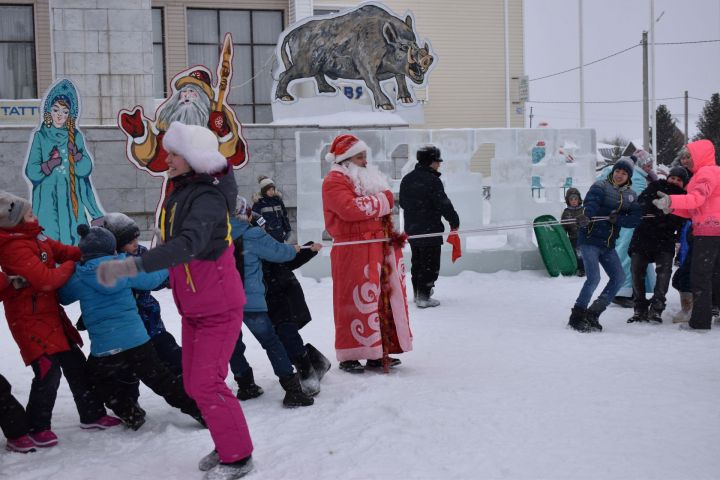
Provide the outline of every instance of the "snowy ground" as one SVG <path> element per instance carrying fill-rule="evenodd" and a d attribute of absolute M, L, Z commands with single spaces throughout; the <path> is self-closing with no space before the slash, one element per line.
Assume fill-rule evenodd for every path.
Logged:
<path fill-rule="evenodd" d="M 262 350 L 253 339 L 248 341 L 248 358 L 266 395 L 243 404 L 255 445 L 255 471 L 248 477 L 258 479 L 715 479 L 720 476 L 720 457 L 717 453 L 720 426 L 720 333 L 717 329 L 705 334 L 680 331 L 666 320 L 661 326 L 625 324 L 631 311 L 612 306 L 600 319 L 606 330 L 599 334 L 578 334 L 565 328 L 569 310 L 583 280 L 576 278 L 548 279 L 544 272 L 467 273 L 440 279 L 435 293 L 443 306 L 422 311 L 411 306 L 415 351 L 402 355 L 403 365 L 389 375 L 368 372 L 357 377 L 337 370 L 334 358 L 330 281 L 301 280 L 315 320 L 302 331 L 305 338 L 334 359 L 313 407 L 286 411 L 281 405 L 282 391 Z M 209 434 L 144 388 L 140 401 L 148 413 L 148 421 L 137 433 L 119 428 L 104 432 L 82 432 L 68 388 L 63 380 L 52 424 L 60 439 L 59 446 L 32 454 L 0 453 L 0 479 L 201 479 L 196 462 L 212 448 Z M 27 399 L 32 372 L 22 364 L 16 347 L 5 326 L 0 327 L 0 371 L 10 380 L 21 403 Z M 168 328 L 179 337 L 179 321 L 168 290 L 159 294 Z M 677 293 L 670 294 L 668 314 L 677 309 Z"/>

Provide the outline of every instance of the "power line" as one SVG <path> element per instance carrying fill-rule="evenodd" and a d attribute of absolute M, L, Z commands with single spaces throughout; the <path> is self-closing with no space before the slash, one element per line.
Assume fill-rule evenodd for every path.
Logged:
<path fill-rule="evenodd" d="M 710 40 L 687 41 L 679 42 L 655 42 L 654 45 L 682 45 L 693 44 L 716 43 L 720 42 L 720 39 L 714 39 Z M 639 43 L 596 60 L 582 65 L 583 67 L 595 64 L 626 52 L 642 45 Z M 579 66 L 569 69 L 535 78 L 529 79 L 529 82 L 545 79 L 571 72 L 579 69 L 582 67 Z M 590 103 L 589 101 L 584 103 Z"/>
<path fill-rule="evenodd" d="M 596 101 L 586 101 L 583 103 L 590 104 L 611 104 L 634 103 L 639 103 L 644 101 L 641 99 L 639 100 L 618 100 Z M 579 101 L 551 101 L 533 100 L 529 100 L 525 103 L 555 104 L 579 104 Z M 655 101 L 680 100 L 684 100 L 685 96 L 679 96 L 677 97 L 672 97 L 656 98 Z M 691 99 L 699 101 L 706 102 L 709 100 L 706 100 L 694 97 L 687 97 Z"/>
<path fill-rule="evenodd" d="M 693 44 L 714 43 L 720 42 L 720 39 L 715 39 L 713 40 L 703 40 L 695 41 L 673 42 L 655 42 L 655 45 L 678 45 Z"/>
<path fill-rule="evenodd" d="M 583 67 L 591 65 L 608 59 L 626 52 L 638 47 L 641 44 L 637 44 L 622 50 L 616 52 L 609 55 L 593 61 L 582 65 Z M 572 68 L 559 72 L 535 78 L 527 80 L 530 82 L 549 78 L 563 74 L 580 69 L 582 67 L 579 66 Z"/>

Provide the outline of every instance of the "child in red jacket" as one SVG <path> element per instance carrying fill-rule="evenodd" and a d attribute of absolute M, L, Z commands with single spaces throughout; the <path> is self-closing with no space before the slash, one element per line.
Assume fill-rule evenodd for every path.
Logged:
<path fill-rule="evenodd" d="M 32 440 L 28 435 L 28 428 L 25 410 L 15 397 L 11 394 L 11 384 L 0 374 L 0 428 L 7 439 L 6 450 L 24 453 L 35 451 L 35 446 Z M 22 288 L 23 279 L 16 277 L 11 278 L 2 272 L 0 272 L 0 302 L 10 293 L 13 288 Z"/>
<path fill-rule="evenodd" d="M 4 306 L 9 328 L 19 348 L 25 364 L 32 367 L 34 374 L 26 410 L 31 440 L 39 447 L 49 447 L 58 444 L 57 436 L 51 431 L 51 418 L 61 377 L 64 374 L 73 395 L 80 417 L 82 428 L 108 428 L 119 424 L 120 420 L 106 415 L 105 407 L 88 388 L 85 371 L 86 358 L 80 348 L 82 340 L 58 303 L 57 290 L 71 277 L 81 253 L 77 247 L 64 245 L 43 235 L 29 203 L 22 198 L 0 191 L 0 267 L 9 276 L 20 276 L 28 283 L 24 288 L 14 289 L 4 296 Z"/>

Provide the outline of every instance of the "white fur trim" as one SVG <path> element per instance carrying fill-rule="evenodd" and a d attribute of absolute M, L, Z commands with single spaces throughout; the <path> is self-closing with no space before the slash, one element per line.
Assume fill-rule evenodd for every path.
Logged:
<path fill-rule="evenodd" d="M 374 195 L 379 200 L 379 212 L 378 217 L 382 217 L 391 213 L 392 211 L 388 198 L 384 192 L 381 192 Z"/>
<path fill-rule="evenodd" d="M 369 150 L 367 145 L 363 140 L 359 140 L 345 152 L 339 156 L 329 152 L 327 153 L 325 158 L 327 162 L 339 163 L 357 154 Z"/>
<path fill-rule="evenodd" d="M 259 182 L 260 188 L 261 190 L 266 187 L 271 185 L 274 186 L 274 184 L 273 180 L 269 178 L 265 178 Z"/>
<path fill-rule="evenodd" d="M 218 150 L 219 145 L 216 135 L 207 128 L 193 125 L 186 125 L 179 122 L 173 122 L 167 130 L 163 139 L 163 144 L 166 150 L 182 156 L 196 173 L 216 173 L 225 169 L 227 165 L 227 160 Z"/>

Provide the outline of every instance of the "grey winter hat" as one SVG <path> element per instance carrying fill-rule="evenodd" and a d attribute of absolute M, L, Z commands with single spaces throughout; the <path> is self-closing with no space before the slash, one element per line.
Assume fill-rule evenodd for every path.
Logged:
<path fill-rule="evenodd" d="M 140 231 L 136 222 L 126 215 L 119 212 L 114 212 L 104 215 L 104 227 L 110 231 L 115 237 L 117 251 L 140 236 Z"/>
<path fill-rule="evenodd" d="M 6 228 L 13 227 L 19 224 L 25 215 L 31 208 L 31 204 L 24 199 L 7 192 L 0 191 L 0 228 Z"/>
<path fill-rule="evenodd" d="M 78 246 L 82 253 L 82 260 L 86 261 L 91 259 L 115 254 L 116 244 L 115 236 L 107 229 L 103 227 L 90 227 L 84 223 L 77 226 L 77 231 L 81 238 Z"/>
<path fill-rule="evenodd" d="M 668 172 L 668 177 L 673 176 L 680 178 L 685 186 L 686 186 L 689 181 L 689 174 L 686 168 L 682 166 L 675 166 Z"/>

